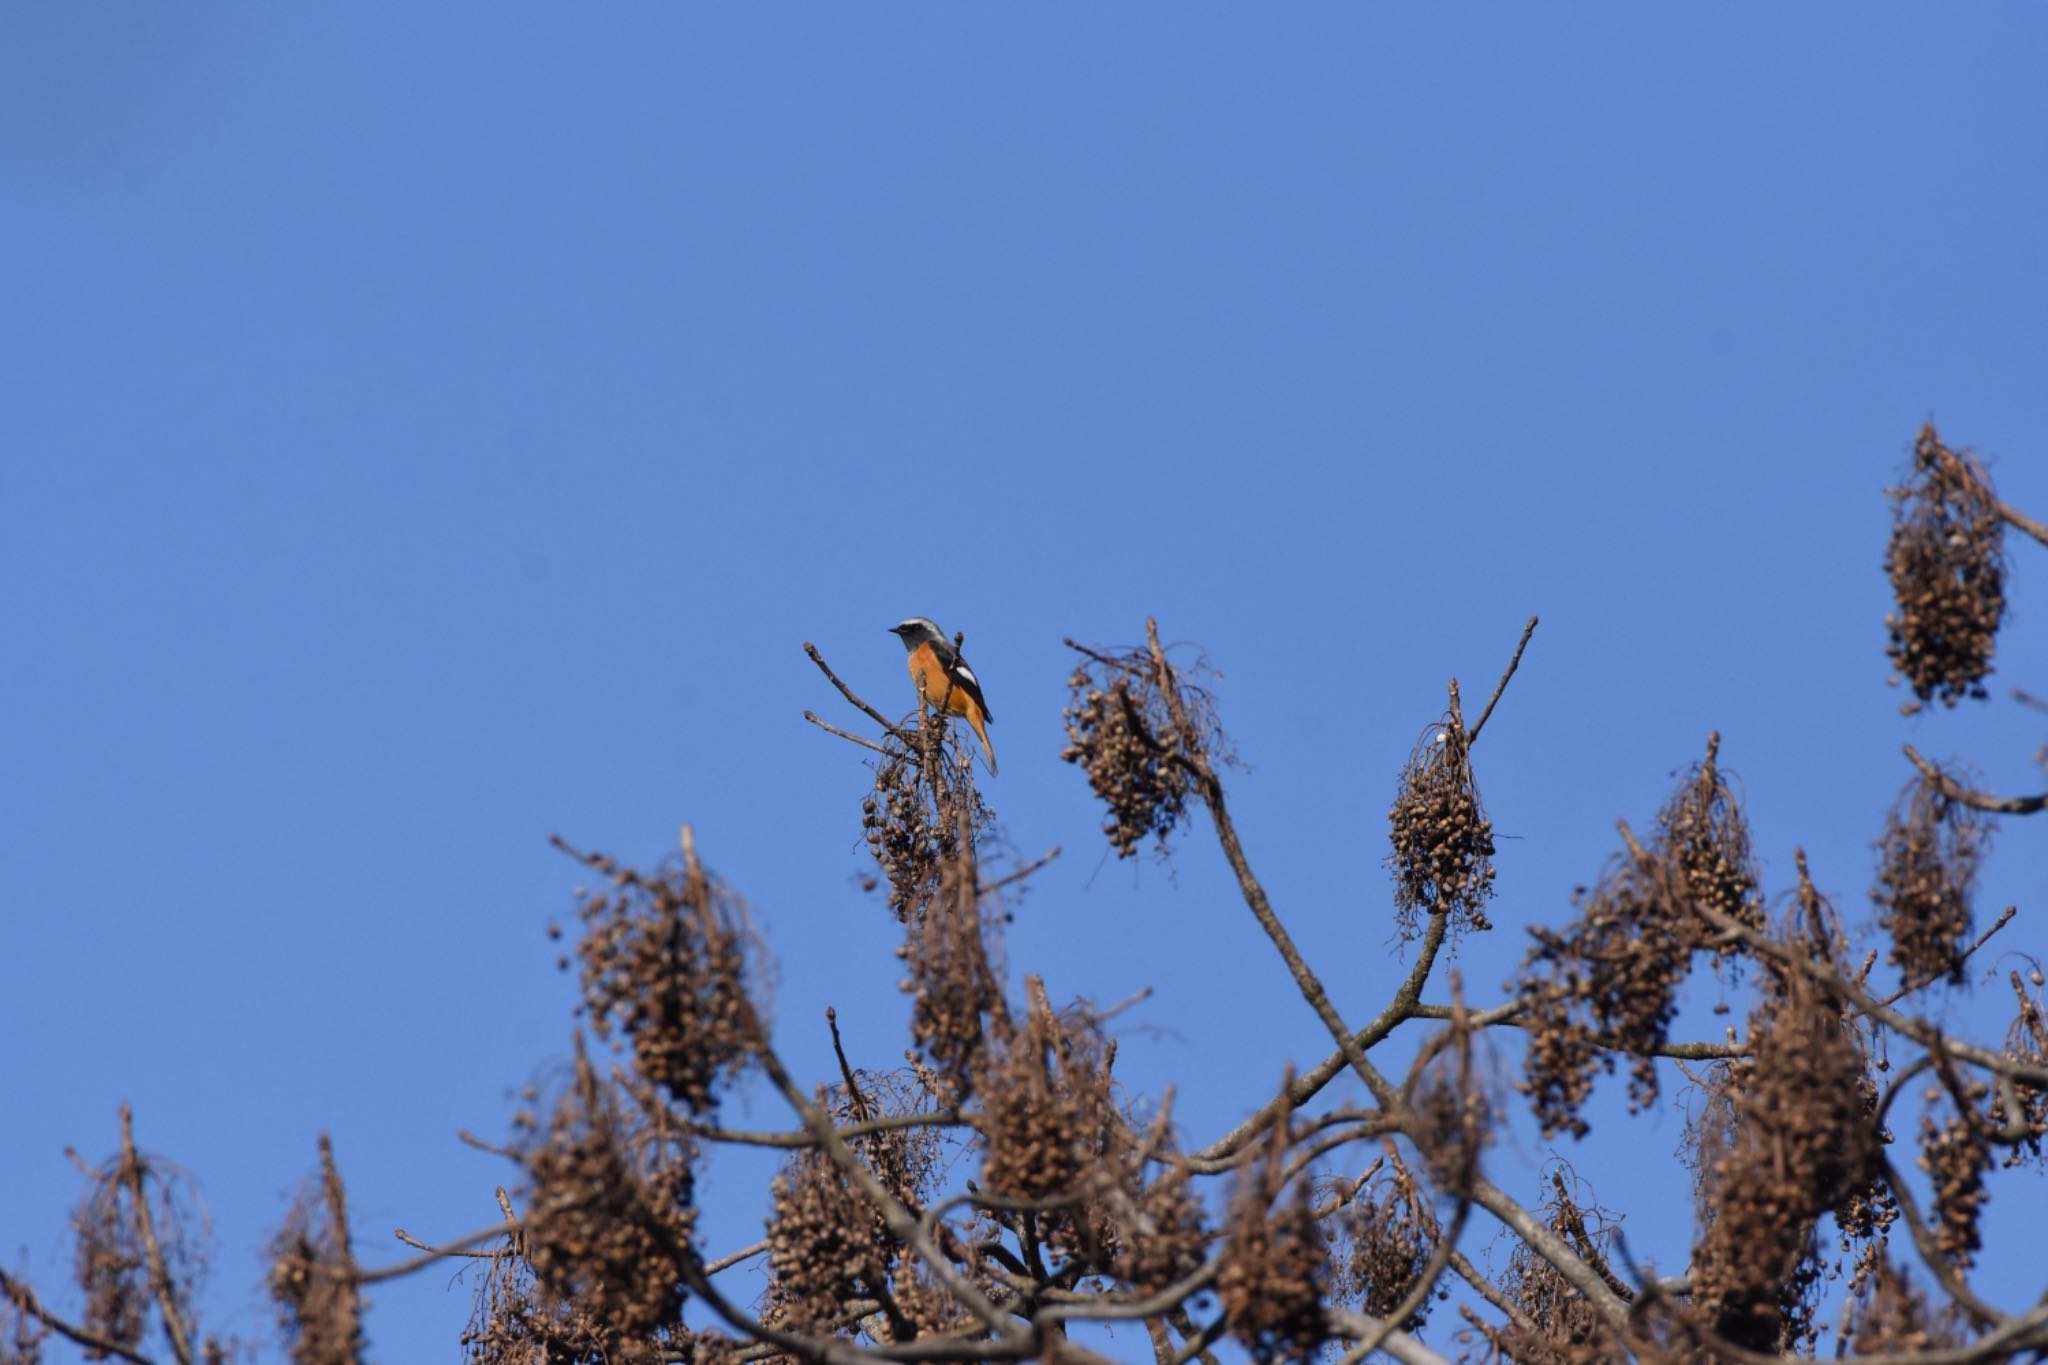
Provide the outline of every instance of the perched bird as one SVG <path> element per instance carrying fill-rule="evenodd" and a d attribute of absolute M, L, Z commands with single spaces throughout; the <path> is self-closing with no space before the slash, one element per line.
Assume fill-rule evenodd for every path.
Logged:
<path fill-rule="evenodd" d="M 908 651 L 908 668 L 922 702 L 946 713 L 964 716 L 984 747 L 991 776 L 997 772 L 996 758 L 985 727 L 992 719 L 978 680 L 952 642 L 934 622 L 926 618 L 912 616 L 890 630 L 902 640 Z"/>

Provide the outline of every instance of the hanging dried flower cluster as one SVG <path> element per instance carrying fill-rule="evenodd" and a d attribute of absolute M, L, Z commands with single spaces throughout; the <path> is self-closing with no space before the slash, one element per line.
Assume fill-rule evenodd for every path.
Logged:
<path fill-rule="evenodd" d="M 1888 618 L 1890 658 L 1922 703 L 1937 698 L 1951 708 L 1965 697 L 1981 698 L 2006 606 L 2002 508 L 1982 465 L 1967 453 L 1948 449 L 1928 424 L 1917 437 L 1911 480 L 1893 491 L 1894 525 L 1885 563 L 1897 603 Z"/>

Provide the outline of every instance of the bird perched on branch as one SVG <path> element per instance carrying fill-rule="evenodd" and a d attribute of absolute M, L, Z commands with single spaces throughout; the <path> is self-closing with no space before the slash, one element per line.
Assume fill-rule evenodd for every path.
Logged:
<path fill-rule="evenodd" d="M 931 619 L 912 616 L 890 630 L 902 640 L 908 651 L 908 668 L 922 703 L 937 709 L 942 714 L 963 715 L 984 747 L 991 776 L 997 772 L 997 761 L 985 727 L 992 719 L 978 680 L 955 645 Z"/>

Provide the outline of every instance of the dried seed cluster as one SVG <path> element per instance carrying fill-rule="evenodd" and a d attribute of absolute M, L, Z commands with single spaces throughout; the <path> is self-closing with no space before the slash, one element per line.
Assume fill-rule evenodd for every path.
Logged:
<path fill-rule="evenodd" d="M 1953 983 L 1963 982 L 1962 952 L 1971 933 L 1973 888 L 1979 862 L 1989 842 L 1992 825 L 1989 816 L 1950 800 L 1924 779 L 1916 776 L 1891 810 L 1880 844 L 1878 883 L 1871 894 L 1881 910 L 1880 922 L 1893 941 L 1888 958 L 1910 982 L 1924 982 L 1947 976 Z"/>
<path fill-rule="evenodd" d="M 1067 1029 L 1048 1011 L 1033 1009 L 1028 1022 L 995 1062 L 995 1083 L 980 1096 L 985 1144 L 981 1158 L 981 1184 L 1007 1199 L 1056 1199 L 1079 1192 L 1081 1180 L 1109 1151 L 1118 1127 L 1110 1080 L 1113 1053 L 1093 1029 Z"/>
<path fill-rule="evenodd" d="M 1552 1264 L 1524 1243 L 1517 1243 L 1501 1286 L 1537 1329 L 1526 1335 L 1512 1323 L 1490 1337 L 1507 1359 L 1563 1365 L 1617 1365 L 1633 1358 L 1592 1304 Z M 1617 1220 L 1596 1205 L 1580 1206 L 1571 1196 L 1560 1173 L 1552 1171 L 1553 1198 L 1546 1205 L 1548 1229 L 1566 1243 L 1611 1287 L 1619 1284 L 1607 1260 Z"/>
<path fill-rule="evenodd" d="M 1947 449 L 1929 424 L 1917 437 L 1912 481 L 1892 491 L 1895 520 L 1885 562 L 1897 604 L 1886 620 L 1890 632 L 1889 657 L 1923 703 L 1937 697 L 1950 707 L 1965 697 L 1984 698 L 1998 631 L 2006 609 L 2002 509 L 1983 466 L 1968 454 Z"/>
<path fill-rule="evenodd" d="M 189 1179 L 168 1163 L 134 1148 L 127 1109 L 122 1108 L 123 1152 L 100 1168 L 74 1212 L 74 1278 L 86 1294 L 84 1325 L 91 1331 L 130 1348 L 140 1342 L 155 1304 L 142 1222 L 147 1217 L 166 1279 L 163 1287 L 182 1323 L 195 1322 L 192 1304 L 205 1268 L 202 1220 L 197 1214 Z M 147 1210 L 138 1207 L 137 1199 L 147 1201 Z"/>
<path fill-rule="evenodd" d="M 2003 1055 L 2034 1068 L 2048 1065 L 2048 1011 L 2044 1011 L 2040 996 L 2029 996 L 2017 972 L 2010 975 L 2011 986 L 2018 1000 L 2018 1012 L 2007 1033 Z M 2006 1158 L 2004 1165 L 2015 1167 L 2030 1156 L 2039 1159 L 2043 1152 L 2043 1140 L 2048 1138 L 2048 1090 L 2018 1080 L 2015 1084 L 2015 1098 L 2028 1131 Z"/>
<path fill-rule="evenodd" d="M 1420 915 L 1447 914 L 1454 929 L 1490 930 L 1483 908 L 1495 893 L 1494 844 L 1491 822 L 1484 817 L 1475 785 L 1463 726 L 1455 715 L 1426 729 L 1401 773 L 1398 795 L 1389 812 L 1392 851 L 1387 862 L 1394 876 L 1398 923 L 1404 940 L 1415 936 Z"/>
<path fill-rule="evenodd" d="M 531 1266 L 522 1257 L 508 1253 L 495 1258 L 480 1284 L 470 1322 L 461 1337 L 466 1365 L 579 1365 L 604 1358 L 614 1334 L 588 1311 L 548 1295 L 536 1284 Z M 634 1353 L 630 1348 L 620 1355 L 629 1359 Z"/>
<path fill-rule="evenodd" d="M 892 1234 L 880 1210 L 826 1154 L 812 1149 L 793 1158 L 773 1182 L 773 1208 L 767 1224 L 771 1278 L 764 1311 L 768 1321 L 828 1335 L 844 1324 L 854 1300 L 877 1300 L 894 1307 L 895 1285 L 908 1282 L 912 1271 L 904 1245 Z M 881 1129 L 852 1139 L 850 1145 L 879 1183 L 914 1215 L 922 1214 L 936 1170 L 941 1137 L 933 1127 Z M 854 1077 L 854 1088 L 826 1107 L 842 1125 L 914 1112 L 927 1096 L 901 1076 L 869 1077 Z"/>
<path fill-rule="evenodd" d="M 912 1034 L 924 1056 L 929 1060 L 949 1102 L 960 1103 L 976 1090 L 991 1032 L 1006 1037 L 1009 1026 L 1007 1010 L 986 937 L 995 930 L 981 915 L 979 890 L 971 857 L 950 859 L 944 868 L 944 888 L 911 925 L 901 951 L 909 971 L 903 987 L 912 997 Z"/>
<path fill-rule="evenodd" d="M 1333 1294 L 1340 1299 L 1356 1301 L 1364 1312 L 1382 1320 L 1392 1314 L 1413 1289 L 1429 1258 L 1436 1230 L 1410 1172 L 1397 1159 L 1346 1211 L 1339 1241 L 1345 1252 L 1334 1267 Z M 1413 1332 L 1423 1326 L 1430 1312 L 1428 1299 L 1399 1327 Z"/>
<path fill-rule="evenodd" d="M 1422 1125 L 1411 1133 L 1437 1191 L 1452 1196 L 1467 1196 L 1478 1173 L 1482 1151 L 1491 1139 L 1493 1109 L 1474 1069 L 1472 1028 L 1455 1022 L 1423 1055 L 1407 1087 L 1407 1101 Z"/>
<path fill-rule="evenodd" d="M 755 1053 L 762 1040 L 760 1019 L 747 992 L 747 951 L 739 910 L 695 864 L 644 875 L 601 855 L 569 852 L 608 880 L 609 889 L 584 893 L 578 911 L 585 928 L 578 950 L 585 1007 L 599 1038 L 630 1044 L 637 1074 L 698 1114 L 716 1107 L 718 1079 L 736 1073 Z"/>
<path fill-rule="evenodd" d="M 318 1190 L 309 1190 L 296 1201 L 274 1245 L 267 1287 L 277 1307 L 293 1365 L 356 1365 L 363 1351 L 362 1302 L 347 1228 L 345 1195 L 328 1139 L 321 1138 L 322 1176 Z"/>
<path fill-rule="evenodd" d="M 1129 1174 L 1104 1200 L 1113 1229 L 1114 1274 L 1140 1296 L 1162 1292 L 1202 1267 L 1207 1238 L 1202 1201 L 1192 1187 L 1191 1170 L 1184 1164 L 1171 1165 L 1153 1181 L 1139 1188 L 1142 1162 L 1125 1166 Z"/>
<path fill-rule="evenodd" d="M 125 1191 L 117 1178 L 103 1178 L 92 1187 L 74 1215 L 76 1239 L 74 1276 L 86 1293 L 84 1323 L 89 1330 L 131 1349 L 140 1342 L 149 1298 L 144 1280 L 145 1262 L 138 1232 L 126 1208 Z"/>
<path fill-rule="evenodd" d="M 666 1111 L 647 1112 L 643 1103 L 636 1123 L 625 1099 L 601 1081 L 579 1051 L 575 1083 L 556 1108 L 544 1138 L 523 1154 L 531 1189 L 523 1241 L 539 1288 L 551 1299 L 572 1305 L 618 1339 L 606 1348 L 614 1355 L 641 1351 L 680 1328 L 686 1270 L 695 1263 L 691 1242 L 696 1220 L 691 1139 L 670 1125 Z"/>
<path fill-rule="evenodd" d="M 1109 810 L 1103 829 L 1119 858 L 1134 857 L 1141 842 L 1150 835 L 1164 854 L 1169 836 L 1183 819 L 1193 780 L 1178 755 L 1179 735 L 1168 718 L 1147 713 L 1158 705 L 1157 695 L 1149 695 L 1144 674 L 1126 671 L 1099 684 L 1086 666 L 1078 668 L 1068 682 L 1072 697 L 1064 713 L 1069 742 L 1060 757 L 1085 769 L 1092 790 Z"/>
<path fill-rule="evenodd" d="M 776 1320 L 809 1331 L 830 1331 L 838 1325 L 847 1304 L 857 1299 L 887 1297 L 890 1271 L 899 1247 L 880 1225 L 876 1208 L 825 1155 L 812 1150 L 797 1157 L 774 1181 L 772 1213 L 769 1222 L 770 1304 L 776 1309 Z"/>
<path fill-rule="evenodd" d="M 1846 1337 L 1857 1356 L 1888 1356 L 1962 1346 L 1964 1338 L 1957 1331 L 1953 1313 L 1932 1313 L 1924 1292 L 1888 1258 L 1880 1260 L 1852 1306 Z"/>
<path fill-rule="evenodd" d="M 1564 932 L 1532 927 L 1535 944 L 1528 957 L 1518 995 L 1529 1026 L 1521 1090 L 1529 1096 L 1545 1136 L 1566 1130 L 1581 1138 L 1590 1130 L 1579 1111 L 1590 1095 L 1596 1071 L 1614 1072 L 1617 1050 L 1630 1058 L 1630 1108 L 1639 1109 L 1654 1101 L 1658 1090 L 1655 1051 L 1664 1044 L 1676 1009 L 1676 989 L 1688 973 L 1690 955 L 1673 929 L 1665 867 L 1631 860 L 1580 902 L 1580 918 Z"/>
<path fill-rule="evenodd" d="M 1068 742 L 1060 757 L 1083 768 L 1094 792 L 1108 809 L 1102 829 L 1120 858 L 1135 856 L 1140 842 L 1151 836 L 1163 858 L 1171 835 L 1183 822 L 1190 796 L 1201 796 L 1199 766 L 1209 761 L 1232 762 L 1228 744 L 1218 724 L 1212 695 L 1197 679 L 1210 673 L 1204 663 L 1161 670 L 1147 650 L 1130 650 L 1110 655 L 1067 643 L 1085 657 L 1069 679 L 1070 698 L 1064 713 Z"/>
<path fill-rule="evenodd" d="M 1821 1273 L 1813 1240 L 1819 1217 L 1868 1192 L 1881 1158 L 1882 1140 L 1874 1121 L 1875 1095 L 1862 1045 L 1840 1010 L 1803 973 L 1774 977 L 1772 994 L 1751 1018 L 1752 1064 L 1724 1073 L 1738 1087 L 1725 1097 L 1731 1122 L 1701 1143 L 1701 1232 L 1694 1257 L 1695 1304 L 1717 1336 L 1756 1351 L 1781 1351 L 1813 1335 L 1813 1291 Z"/>
<path fill-rule="evenodd" d="M 0 1365 L 42 1365 L 42 1343 L 50 1334 L 48 1327 L 37 1317 L 16 1301 L 6 1285 L 0 1285 Z"/>
<path fill-rule="evenodd" d="M 1716 924 L 1702 910 L 1761 932 L 1766 924 L 1759 874 L 1746 819 L 1735 795 L 1717 764 L 1719 735 L 1709 735 L 1706 758 L 1693 768 L 1659 816 L 1660 851 L 1672 862 L 1677 881 L 1694 913 L 1676 915 L 1674 928 L 1690 949 L 1711 949 L 1725 958 L 1739 951 L 1739 944 L 1718 934 Z"/>
<path fill-rule="evenodd" d="M 1233 1336 L 1259 1361 L 1308 1361 L 1328 1336 L 1323 1305 L 1330 1278 L 1327 1248 L 1305 1183 L 1288 1193 L 1283 1185 L 1286 1139 L 1279 1125 L 1271 1152 L 1252 1170 L 1240 1175 L 1229 1205 L 1217 1289 Z"/>
<path fill-rule="evenodd" d="M 1933 1189 L 1934 1233 L 1938 1247 L 1951 1263 L 1964 1270 L 1973 1266 L 1982 1243 L 1979 1228 L 1980 1215 L 1990 1196 L 1984 1178 L 1993 1161 L 1992 1152 L 1981 1131 L 1966 1117 L 1958 1114 L 1937 1127 L 1931 1116 L 1922 1118 L 1920 1168 L 1928 1173 Z"/>
<path fill-rule="evenodd" d="M 907 923 L 918 919 L 938 891 L 944 867 L 963 852 L 963 834 L 970 843 L 994 818 L 973 786 L 971 769 L 957 770 L 941 761 L 928 766 L 917 749 L 891 738 L 886 744 L 886 755 L 876 770 L 874 792 L 862 802 L 864 839 L 889 885 L 888 904 L 899 920 Z"/>
<path fill-rule="evenodd" d="M 1595 1070 L 1613 1073 L 1616 1050 L 1630 1057 L 1630 1107 L 1637 1110 L 1653 1102 L 1659 1090 L 1654 1052 L 1666 1043 L 1677 995 L 1696 951 L 1733 951 L 1724 920 L 1755 931 L 1764 925 L 1763 909 L 1747 822 L 1717 761 L 1718 736 L 1710 736 L 1705 761 L 1688 772 L 1659 817 L 1656 834 L 1647 847 L 1634 845 L 1591 892 L 1578 895 L 1579 919 L 1563 932 L 1536 927 L 1518 994 L 1530 1026 L 1523 1084 L 1546 1136 L 1566 1130 L 1581 1138 L 1589 1130 L 1578 1112 L 1591 1091 Z"/>

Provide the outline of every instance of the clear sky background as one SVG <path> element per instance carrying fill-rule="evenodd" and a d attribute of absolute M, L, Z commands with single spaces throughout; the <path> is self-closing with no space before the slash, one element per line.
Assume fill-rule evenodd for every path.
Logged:
<path fill-rule="evenodd" d="M 2006 699 L 2011 684 L 2048 691 L 2045 552 L 2021 543 L 1993 704 L 1903 721 L 1883 656 L 1885 500 L 1923 419 L 1985 455 L 2011 501 L 2048 513 L 2048 12 L 2037 6 L 1905 7 L 555 7 L 11 5 L 0 16 L 0 857 L 0 1258 L 56 1290 L 69 1263 L 70 1145 L 103 1157 L 129 1101 L 144 1144 L 192 1169 L 216 1221 L 206 1327 L 263 1339 L 262 1246 L 332 1132 L 366 1262 L 488 1224 L 506 1167 L 454 1135 L 504 1136 L 521 1087 L 565 1065 L 573 994 L 544 929 L 569 918 L 578 875 L 547 834 L 652 862 L 693 822 L 706 858 L 748 901 L 776 956 L 778 1043 L 805 1076 L 830 1074 L 822 1008 L 836 1005 L 858 1063 L 886 1068 L 905 1044 L 892 917 L 860 887 L 863 754 L 802 722 L 804 708 L 852 718 L 800 651 L 810 639 L 870 698 L 909 709 L 895 622 L 915 612 L 967 633 L 1004 766 L 986 790 L 1018 852 L 1066 849 L 1022 903 L 1007 951 L 1062 998 L 1156 994 L 1121 1020 L 1123 1079 L 1146 1102 L 1171 1082 L 1189 1142 L 1213 1138 L 1329 1045 L 1235 895 L 1201 821 L 1173 868 L 1105 861 L 1084 779 L 1060 760 L 1067 636 L 1132 643 L 1150 614 L 1221 667 L 1222 715 L 1249 766 L 1232 789 L 1251 857 L 1350 1019 L 1367 1018 L 1395 982 L 1384 821 L 1399 766 L 1454 675 L 1483 697 L 1531 612 L 1544 622 L 1475 759 L 1501 843 L 1498 930 L 1458 958 L 1475 998 L 1493 998 L 1537 922 L 1553 922 L 1717 728 L 1749 800 L 1770 890 L 1782 898 L 1799 845 L 1852 922 L 1868 922 L 1873 840 L 1907 771 L 1898 745 L 1971 757 L 1999 790 L 2038 791 L 2044 723 Z M 1645 1254 L 1676 1270 L 1687 1243 L 1677 1115 L 1613 1126 L 1567 1154 Z M 468 1293 L 439 1273 L 378 1289 L 369 1328 L 379 1360 L 449 1359 Z M 2023 1172 L 1999 1179 L 1982 1288 L 2009 1307 L 2035 1296 L 2048 1187 Z M 1979 907 L 2022 906 L 2005 947 L 2048 949 L 2042 829 L 2005 830 Z M 758 1237 L 765 1172 L 721 1154 L 705 1174 L 712 1253 Z M 1953 1026 L 2003 1032 L 2009 950 L 1988 987 L 1931 1002 Z M 1532 1199 L 1549 1149 L 1523 1124 L 1490 1158 L 1499 1184 Z M 734 1123 L 782 1125 L 774 1096 L 750 1086 L 728 1106 Z M 1520 1073 L 1518 1040 L 1499 1039 L 1501 1085 Z"/>

